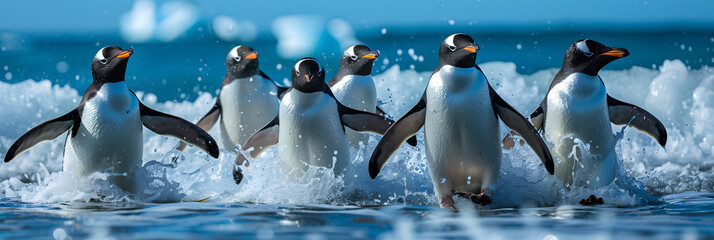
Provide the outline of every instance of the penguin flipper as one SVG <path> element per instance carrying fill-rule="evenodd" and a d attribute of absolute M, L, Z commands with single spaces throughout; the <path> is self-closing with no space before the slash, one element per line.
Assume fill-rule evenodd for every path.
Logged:
<path fill-rule="evenodd" d="M 215 158 L 218 158 L 219 152 L 216 141 L 205 131 L 198 126 L 181 118 L 154 110 L 139 102 L 141 119 L 143 125 L 152 131 L 158 134 L 174 137 L 193 145 L 209 153 L 209 155 Z"/>
<path fill-rule="evenodd" d="M 206 131 L 210 130 L 212 127 L 217 121 L 221 113 L 221 108 L 220 101 L 221 100 L 217 99 L 216 103 L 211 110 L 198 121 L 196 125 L 202 129 Z M 185 142 L 181 141 L 179 145 L 176 149 L 180 151 L 182 151 L 186 148 L 187 144 Z"/>
<path fill-rule="evenodd" d="M 284 87 L 278 84 L 274 81 L 273 82 L 277 88 L 277 95 L 279 99 L 283 99 L 282 98 L 289 89 L 289 87 Z M 262 78 L 273 81 L 272 80 L 269 76 L 268 76 L 261 70 L 260 69 L 259 73 Z"/>
<path fill-rule="evenodd" d="M 376 109 L 375 113 L 381 116 L 387 116 L 387 113 L 378 106 L 376 106 Z"/>
<path fill-rule="evenodd" d="M 543 122 L 545 118 L 545 98 L 540 106 L 533 111 L 530 116 L 530 121 L 533 125 L 537 131 L 542 132 L 544 126 Z M 511 149 L 515 146 L 515 142 L 513 139 L 514 136 L 520 136 L 519 134 L 513 131 L 509 131 L 503 138 L 502 141 L 504 149 Z M 523 142 L 520 144 L 523 145 Z"/>
<path fill-rule="evenodd" d="M 426 113 L 426 104 L 425 93 L 418 103 L 409 111 L 391 126 L 377 144 L 370 158 L 369 165 L 369 170 L 370 176 L 373 180 L 377 176 L 383 167 L 390 158 L 397 150 L 408 138 L 411 140 L 421 127 L 424 125 Z"/>
<path fill-rule="evenodd" d="M 44 122 L 33 128 L 24 134 L 12 144 L 4 158 L 5 163 L 10 161 L 18 155 L 31 148 L 40 142 L 54 139 L 68 130 L 73 127 L 73 134 L 77 134 L 76 133 L 81 121 L 78 110 L 74 109 L 68 113 L 57 118 Z"/>
<path fill-rule="evenodd" d="M 384 116 L 376 115 L 378 114 L 358 110 L 347 107 L 339 103 L 339 112 L 342 123 L 346 126 L 356 131 L 363 132 L 370 132 L 382 135 L 387 131 L 394 121 Z"/>
<path fill-rule="evenodd" d="M 526 142 L 534 151 L 541 160 L 546 169 L 551 175 L 554 174 L 554 164 L 552 156 L 547 146 L 536 129 L 528 121 L 528 120 L 519 113 L 496 93 L 494 89 L 489 84 L 490 95 L 493 108 L 496 113 L 503 121 L 507 126 L 523 137 Z"/>
<path fill-rule="evenodd" d="M 263 151 L 269 147 L 277 144 L 279 139 L 279 116 L 276 116 L 272 121 L 252 135 L 241 147 L 241 151 L 246 151 L 252 147 L 254 149 L 250 153 L 251 157 L 255 158 Z M 241 165 L 246 159 L 244 155 L 240 152 L 238 152 L 235 160 L 236 164 Z"/>
<path fill-rule="evenodd" d="M 543 123 L 545 116 L 545 112 L 543 106 L 541 105 L 530 115 L 530 120 L 533 125 L 536 129 L 540 131 L 543 127 Z"/>
<path fill-rule="evenodd" d="M 663 124 L 653 115 L 647 111 L 635 105 L 618 100 L 608 95 L 607 101 L 610 120 L 613 124 L 620 125 L 624 125 L 628 123 L 636 129 L 648 135 L 656 140 L 663 148 L 666 144 L 667 138 L 667 132 Z"/>

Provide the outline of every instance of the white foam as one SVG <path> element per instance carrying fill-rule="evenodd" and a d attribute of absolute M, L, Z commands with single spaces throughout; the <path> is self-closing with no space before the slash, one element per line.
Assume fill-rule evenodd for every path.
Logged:
<path fill-rule="evenodd" d="M 270 148 L 244 168 L 244 183 L 237 187 L 232 180 L 233 153 L 222 151 L 219 159 L 214 159 L 193 147 L 183 152 L 174 151 L 178 140 L 157 135 L 144 129 L 144 170 L 136 176 L 149 184 L 138 193 L 132 194 L 122 191 L 105 180 L 107 175 L 99 173 L 88 177 L 78 177 L 61 171 L 64 136 L 40 144 L 8 163 L 0 164 L 0 196 L 28 202 L 51 202 L 84 201 L 104 195 L 104 201 L 161 201 L 196 200 L 211 196 L 209 201 L 300 204 L 319 203 L 348 204 L 385 204 L 438 205 L 426 165 L 422 130 L 417 134 L 419 151 L 404 144 L 374 181 L 366 172 L 369 153 L 353 150 L 350 167 L 342 177 L 333 178 L 329 169 L 314 168 L 300 180 L 291 179 L 280 171 L 277 147 Z M 618 155 L 617 183 L 593 189 L 574 189 L 566 193 L 552 176 L 547 174 L 540 161 L 526 145 L 504 151 L 501 174 L 495 185 L 493 207 L 526 206 L 539 206 L 576 203 L 586 195 L 596 194 L 613 204 L 634 204 L 648 200 L 643 190 L 658 194 L 680 193 L 686 191 L 714 192 L 713 178 L 714 125 L 714 74 L 710 68 L 690 70 L 678 60 L 672 60 L 657 69 L 637 67 L 619 71 L 604 70 L 600 74 L 611 96 L 647 109 L 664 123 L 669 134 L 666 151 L 648 136 L 632 128 L 625 128 L 615 149 Z M 76 107 L 81 97 L 74 88 L 54 85 L 49 80 L 29 81 L 12 84 L 0 82 L 0 94 L 6 96 L 6 102 L 0 105 L 0 152 L 4 153 L 16 138 L 41 122 L 61 115 Z M 557 69 L 545 69 L 529 75 L 518 74 L 514 63 L 493 62 L 480 65 L 498 93 L 524 115 L 529 114 L 541 101 Z M 417 102 L 424 90 L 431 71 L 400 70 L 398 66 L 392 66 L 374 78 L 383 109 L 392 115 L 401 116 Z M 196 100 L 157 102 L 155 95 L 138 92 L 138 97 L 148 106 L 195 122 L 213 105 L 215 97 L 207 93 L 201 94 Z M 372 135 L 364 148 L 373 149 L 379 138 Z M 218 127 L 208 132 L 219 139 Z M 500 133 L 504 136 L 508 128 L 502 124 Z M 176 164 L 170 163 L 173 156 L 180 158 Z M 622 132 L 622 127 L 613 127 L 614 133 Z M 457 205 L 471 204 L 463 200 L 457 200 Z"/>

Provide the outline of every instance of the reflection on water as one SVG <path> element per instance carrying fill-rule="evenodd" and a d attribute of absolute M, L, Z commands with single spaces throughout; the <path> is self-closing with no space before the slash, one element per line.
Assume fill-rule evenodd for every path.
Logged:
<path fill-rule="evenodd" d="M 589 207 L 573 205 L 539 208 L 514 208 L 470 210 L 466 208 L 459 211 L 417 206 L 396 206 L 370 207 L 319 205 L 263 205 L 224 203 L 180 203 L 158 204 L 136 203 L 83 203 L 36 205 L 20 203 L 4 199 L 0 204 L 0 238 L 47 238 L 63 231 L 74 239 L 114 237 L 118 239 L 167 239 L 193 239 L 197 237 L 267 239 L 271 238 L 328 239 L 491 239 L 606 239 L 616 237 L 622 239 L 705 239 L 714 237 L 714 194 L 694 193 L 683 193 L 665 196 L 665 204 L 638 206 L 607 206 Z"/>

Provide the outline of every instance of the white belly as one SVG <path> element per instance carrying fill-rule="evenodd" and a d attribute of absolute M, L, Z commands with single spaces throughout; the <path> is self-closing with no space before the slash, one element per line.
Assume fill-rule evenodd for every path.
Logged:
<path fill-rule="evenodd" d="M 279 150 L 284 159 L 283 168 L 289 172 L 296 170 L 306 170 L 308 166 L 334 168 L 335 174 L 340 174 L 349 162 L 349 146 L 339 118 L 335 101 L 329 96 L 321 92 L 309 93 L 303 93 L 293 89 L 281 100 L 280 117 Z"/>
<path fill-rule="evenodd" d="M 427 98 L 426 117 L 424 129 L 425 133 L 427 157 L 430 173 L 437 195 L 450 194 L 452 190 L 478 192 L 494 183 L 498 176 L 501 159 L 501 150 L 499 142 L 499 124 L 492 107 L 486 78 L 476 69 L 468 69 L 445 66 L 431 78 L 427 90 Z"/>
<path fill-rule="evenodd" d="M 599 78 L 580 73 L 576 73 L 569 76 L 550 90 L 547 97 L 547 109 L 545 123 L 545 129 L 546 135 L 555 145 L 553 152 L 560 160 L 556 167 L 555 174 L 567 188 L 572 185 L 579 186 L 610 183 L 614 177 L 614 165 L 616 158 L 614 151 L 614 143 L 607 105 L 605 87 Z M 573 150 L 577 145 L 574 139 L 579 139 L 584 144 L 589 144 L 589 153 L 583 154 L 582 149 Z"/>
<path fill-rule="evenodd" d="M 95 172 L 104 172 L 120 174 L 129 174 L 142 163 L 143 144 L 142 131 L 138 100 L 129 90 L 124 82 L 104 84 L 94 97 L 85 103 L 81 117 L 81 124 L 76 135 L 68 138 L 65 144 L 65 149 L 63 167 L 65 171 L 72 171 L 75 175 L 84 176 L 89 175 Z M 134 185 L 132 180 L 126 177 L 113 177 L 111 181 L 126 190 L 132 190 Z"/>
<path fill-rule="evenodd" d="M 376 88 L 373 79 L 370 75 L 366 76 L 350 75 L 346 76 L 331 88 L 337 100 L 346 106 L 355 109 L 374 113 L 376 110 L 377 99 Z M 357 149 L 359 148 L 359 142 L 362 141 L 365 146 L 369 138 L 368 134 L 355 131 L 351 129 L 346 129 L 349 141 L 352 146 Z"/>
<path fill-rule="evenodd" d="M 279 102 L 277 96 L 277 88 L 270 80 L 262 78 L 259 74 L 254 76 L 242 79 L 236 79 L 232 82 L 221 89 L 220 98 L 222 106 L 222 111 L 220 125 L 224 148 L 230 150 L 234 150 L 236 144 L 244 144 L 248 138 L 263 127 L 277 116 L 279 108 Z"/>

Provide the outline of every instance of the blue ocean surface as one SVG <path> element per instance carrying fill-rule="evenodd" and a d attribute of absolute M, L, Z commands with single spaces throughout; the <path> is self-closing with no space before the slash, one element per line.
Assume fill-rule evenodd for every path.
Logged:
<path fill-rule="evenodd" d="M 179 141 L 144 130 L 143 168 L 134 176 L 143 183 L 136 192 L 128 193 L 107 181 L 107 172 L 83 177 L 61 171 L 65 136 L 39 144 L 8 163 L 0 163 L 0 239 L 470 239 L 714 239 L 714 68 L 714 34 L 704 21 L 681 28 L 660 22 L 649 25 L 638 22 L 615 29 L 593 25 L 551 24 L 550 20 L 528 24 L 515 23 L 511 29 L 465 20 L 443 17 L 443 23 L 401 28 L 377 25 L 380 20 L 366 20 L 351 28 L 343 22 L 306 17 L 282 18 L 269 23 L 241 23 L 244 29 L 256 28 L 236 37 L 218 27 L 220 19 L 207 24 L 198 19 L 169 40 L 161 38 L 173 34 L 170 27 L 161 34 L 141 35 L 143 25 L 124 24 L 115 30 L 101 32 L 101 18 L 96 23 L 69 16 L 69 20 L 92 31 L 49 31 L 52 26 L 23 23 L 14 26 L 0 25 L 0 157 L 18 137 L 37 124 L 62 115 L 76 107 L 92 80 L 90 66 L 94 54 L 104 46 L 114 45 L 135 50 L 127 67 L 126 83 L 146 106 L 196 122 L 213 106 L 224 75 L 226 54 L 237 44 L 249 45 L 260 52 L 260 68 L 281 85 L 289 86 L 289 70 L 300 57 L 316 57 L 325 67 L 328 79 L 336 73 L 342 49 L 359 42 L 381 52 L 372 70 L 381 107 L 394 118 L 400 117 L 418 101 L 438 61 L 437 50 L 443 38 L 454 32 L 466 32 L 481 46 L 476 61 L 498 94 L 525 116 L 535 109 L 544 97 L 569 45 L 582 38 L 597 40 L 609 46 L 627 48 L 631 55 L 608 64 L 600 74 L 611 96 L 645 108 L 661 120 L 670 134 L 665 148 L 658 145 L 652 138 L 630 127 L 613 126 L 617 157 L 616 181 L 604 187 L 565 189 L 559 181 L 545 171 L 539 159 L 527 145 L 503 151 L 503 159 L 491 206 L 476 206 L 466 200 L 456 199 L 457 211 L 439 209 L 426 163 L 423 129 L 417 133 L 418 147 L 401 146 L 376 179 L 370 179 L 366 162 L 380 137 L 374 135 L 358 149 L 352 149 L 350 167 L 337 177 L 331 169 L 311 167 L 302 178 L 287 177 L 278 166 L 282 159 L 274 146 L 243 168 L 245 179 L 237 186 L 232 177 L 235 153 L 223 150 L 217 160 L 192 147 L 183 152 L 175 151 Z M 603 197 L 605 205 L 583 207 L 577 203 L 591 194 Z M 315 33 L 305 38 L 278 36 L 293 29 Z M 123 26 L 139 26 L 130 34 L 120 36 L 106 32 L 124 31 Z M 118 18 L 117 10 L 97 13 Z M 218 127 L 208 131 L 221 142 Z M 180 4 L 167 9 L 185 10 L 190 8 Z M 576 146 L 581 151 L 591 148 L 585 143 Z M 398 17 L 385 17 L 384 21 L 401 21 Z M 501 123 L 501 136 L 510 129 Z M 442 21 L 441 16 L 426 16 Z M 321 25 L 313 30 L 303 27 Z"/>
<path fill-rule="evenodd" d="M 41 239 L 70 237 L 76 239 L 191 239 L 202 238 L 225 239 L 610 239 L 614 238 L 635 239 L 708 239 L 714 236 L 713 216 L 714 194 L 688 192 L 666 196 L 664 204 L 637 206 L 608 206 L 588 207 L 576 205 L 563 205 L 551 207 L 484 209 L 463 209 L 457 212 L 426 206 L 339 206 L 319 204 L 302 205 L 219 203 L 179 203 L 163 204 L 141 203 L 87 203 L 31 204 L 4 201 L 0 206 L 3 226 L 0 237 L 7 239 Z"/>

